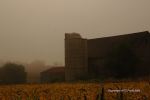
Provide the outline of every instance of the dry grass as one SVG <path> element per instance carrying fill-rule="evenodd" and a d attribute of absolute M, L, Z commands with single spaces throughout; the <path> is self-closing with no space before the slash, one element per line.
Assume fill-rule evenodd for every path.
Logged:
<path fill-rule="evenodd" d="M 99 83 L 64 83 L 46 84 L 34 84 L 16 85 L 4 85 L 0 86 L 0 100 L 101 100 L 100 97 L 100 96 L 104 96 L 105 100 L 150 100 L 150 83 L 148 82 L 124 82 L 121 83 L 103 83 L 105 84 Z M 117 92 L 113 90 L 123 90 L 123 89 L 125 90 L 122 92 Z M 102 94 L 102 87 L 104 87 L 104 91 Z M 136 90 L 137 89 L 141 91 L 134 91 L 132 90 Z M 124 89 L 129 89 L 127 90 Z"/>

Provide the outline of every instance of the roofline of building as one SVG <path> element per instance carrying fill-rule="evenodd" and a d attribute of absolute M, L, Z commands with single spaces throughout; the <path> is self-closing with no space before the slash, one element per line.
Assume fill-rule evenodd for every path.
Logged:
<path fill-rule="evenodd" d="M 114 38 L 118 37 L 122 37 L 131 35 L 135 35 L 143 33 L 149 34 L 150 35 L 149 31 L 142 31 L 144 32 L 139 32 L 126 34 L 117 35 L 113 36 L 109 36 L 97 38 L 89 39 L 87 40 L 92 40 L 103 39 Z"/>
<path fill-rule="evenodd" d="M 65 69 L 65 66 L 58 66 L 56 67 L 52 67 L 46 70 L 41 72 L 42 73 L 49 72 L 50 70 L 62 68 L 63 69 Z"/>

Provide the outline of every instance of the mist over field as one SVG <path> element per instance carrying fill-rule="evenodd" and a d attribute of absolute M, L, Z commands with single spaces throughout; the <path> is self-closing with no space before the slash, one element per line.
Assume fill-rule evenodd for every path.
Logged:
<path fill-rule="evenodd" d="M 109 100 L 150 100 L 150 59 L 150 4 L 150 0 L 0 0 L 0 100 L 27 100 L 31 99 L 36 100 Z M 100 38 L 105 37 L 107 38 Z"/>
<path fill-rule="evenodd" d="M 16 61 L 28 63 L 38 59 L 39 60 L 45 61 L 45 63 L 51 65 L 56 62 L 64 66 L 64 34 L 70 32 L 76 32 L 80 33 L 85 38 L 93 38 L 107 36 L 137 32 L 142 31 L 150 30 L 150 15 L 149 11 L 150 7 L 150 1 L 146 0 L 122 0 L 124 1 L 117 0 L 113 1 L 107 0 L 97 0 L 93 1 L 89 0 L 28 0 L 24 1 L 16 0 L 1 0 L 0 3 L 0 46 L 0 61 Z"/>

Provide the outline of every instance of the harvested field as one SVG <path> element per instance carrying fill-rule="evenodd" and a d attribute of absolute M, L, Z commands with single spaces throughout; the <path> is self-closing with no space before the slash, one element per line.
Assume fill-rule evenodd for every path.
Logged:
<path fill-rule="evenodd" d="M 44 84 L 34 84 L 14 85 L 1 85 L 0 88 L 0 100 L 150 100 L 150 83 L 148 82 L 121 82 L 119 83 L 64 83 Z"/>

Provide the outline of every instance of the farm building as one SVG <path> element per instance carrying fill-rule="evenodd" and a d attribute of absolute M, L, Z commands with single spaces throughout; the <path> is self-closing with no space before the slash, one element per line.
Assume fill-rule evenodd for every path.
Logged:
<path fill-rule="evenodd" d="M 43 83 L 56 82 L 61 82 L 65 80 L 65 70 L 64 66 L 57 66 L 53 67 L 49 69 L 42 72 L 41 73 L 41 82 Z"/>
<path fill-rule="evenodd" d="M 108 58 L 109 57 L 109 53 L 115 48 L 121 45 L 126 44 L 130 45 L 130 47 L 135 54 L 140 60 L 137 66 L 136 65 L 137 73 L 135 74 L 140 75 L 148 75 L 150 72 L 150 33 L 147 31 L 143 31 L 145 32 L 140 32 L 122 35 L 107 37 L 98 38 L 90 39 L 85 39 L 80 36 L 80 34 L 76 33 L 66 33 L 65 36 L 65 77 L 66 81 L 70 81 L 75 80 L 79 78 L 81 78 L 89 74 L 90 73 L 97 75 L 107 75 L 107 70 L 105 70 L 105 62 Z"/>

